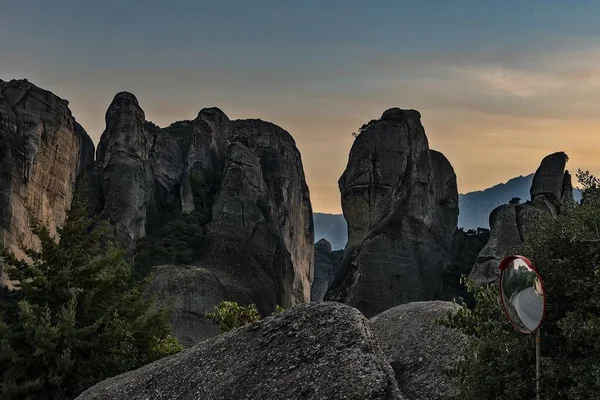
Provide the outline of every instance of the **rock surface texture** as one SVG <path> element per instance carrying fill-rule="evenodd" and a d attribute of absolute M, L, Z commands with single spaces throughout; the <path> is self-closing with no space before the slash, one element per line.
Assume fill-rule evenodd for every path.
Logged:
<path fill-rule="evenodd" d="M 133 249 L 137 241 L 158 228 L 188 213 L 195 213 L 204 232 L 202 240 L 194 244 L 195 256 L 190 265 L 161 266 L 155 270 L 156 280 L 151 286 L 151 292 L 161 294 L 160 301 L 174 301 L 177 309 L 174 322 L 176 336 L 188 345 L 214 331 L 202 315 L 224 300 L 255 303 L 263 315 L 269 314 L 279 305 L 286 307 L 309 301 L 314 259 L 312 211 L 300 154 L 292 137 L 287 131 L 271 123 L 259 120 L 231 120 L 218 108 L 202 109 L 194 120 L 176 122 L 162 129 L 147 120 L 134 94 L 123 92 L 116 95 L 106 114 L 106 128 L 98 145 L 97 162 L 86 174 L 93 189 L 89 204 L 94 213 L 101 214 L 113 223 L 121 240 L 128 248 Z M 180 288 L 172 282 L 179 282 Z"/>
<path fill-rule="evenodd" d="M 332 245 L 325 239 L 320 239 L 315 245 L 314 278 L 311 289 L 311 301 L 322 301 L 328 289 L 332 283 L 337 273 L 343 250 L 332 251 Z"/>
<path fill-rule="evenodd" d="M 24 80 L 15 80 L 8 82 L 0 80 L 0 246 L 6 247 L 20 258 L 24 255 L 18 246 L 21 242 L 28 247 L 35 247 L 37 242 L 31 231 L 29 214 L 50 229 L 51 234 L 56 234 L 56 228 L 62 224 L 70 207 L 77 178 L 84 167 L 93 160 L 94 146 L 90 138 L 81 126 L 74 119 L 68 107 L 68 102 Z"/>
<path fill-rule="evenodd" d="M 498 267 L 501 261 L 513 249 L 525 242 L 529 233 L 534 229 L 537 218 L 544 215 L 557 215 L 560 211 L 560 203 L 562 199 L 573 199 L 571 176 L 565 169 L 568 158 L 564 152 L 558 152 L 546 156 L 542 161 L 534 176 L 530 192 L 532 200 L 522 204 L 507 204 L 499 206 L 490 215 L 490 237 L 486 245 L 479 254 L 470 274 L 471 279 L 480 284 L 490 283 L 496 281 L 499 275 Z"/>
<path fill-rule="evenodd" d="M 285 312 L 201 343 L 183 352 L 97 384 L 79 396 L 79 400 L 193 399 L 213 400 L 224 399 L 234 400 L 249 399 L 277 400 L 284 399 L 345 399 L 350 400 L 387 399 L 402 399 L 392 370 L 381 350 L 367 320 L 355 309 L 339 304 L 318 302 L 299 306 Z"/>
<path fill-rule="evenodd" d="M 452 239 L 456 228 L 458 212 L 458 196 L 453 168 L 442 154 L 429 149 L 428 142 L 417 111 L 394 108 L 386 111 L 379 120 L 374 120 L 364 126 L 352 146 L 347 167 L 339 181 L 344 216 L 348 224 L 348 242 L 340 270 L 325 298 L 355 306 L 369 317 L 400 304 L 416 301 L 433 300 L 437 298 L 441 289 L 443 271 L 450 263 Z"/>
<path fill-rule="evenodd" d="M 445 317 L 451 312 L 455 310 L 456 305 L 450 302 L 438 301 L 430 302 L 417 302 L 394 307 L 374 317 L 370 320 L 372 327 L 378 338 L 382 350 L 389 359 L 400 387 L 400 391 L 407 399 L 416 400 L 440 400 L 451 399 L 458 394 L 456 384 L 446 373 L 463 355 L 467 339 L 464 335 L 455 330 L 444 327 L 436 323 L 437 319 Z"/>

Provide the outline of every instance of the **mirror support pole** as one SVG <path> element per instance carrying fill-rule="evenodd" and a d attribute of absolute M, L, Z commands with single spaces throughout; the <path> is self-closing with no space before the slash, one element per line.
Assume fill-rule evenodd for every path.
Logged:
<path fill-rule="evenodd" d="M 536 335 L 535 339 L 536 345 L 536 399 L 541 400 L 540 385 L 540 379 L 541 357 L 541 342 L 540 344 L 541 339 L 540 332 L 541 328 L 539 326 L 536 331 Z"/>

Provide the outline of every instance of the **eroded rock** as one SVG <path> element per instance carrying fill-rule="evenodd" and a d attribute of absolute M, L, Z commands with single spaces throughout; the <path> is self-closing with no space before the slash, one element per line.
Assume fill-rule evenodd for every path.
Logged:
<path fill-rule="evenodd" d="M 414 301 L 436 299 L 441 289 L 443 271 L 450 263 L 452 241 L 458 217 L 456 177 L 450 164 L 441 153 L 430 151 L 426 135 L 420 121 L 420 114 L 414 110 L 389 109 L 383 114 L 381 119 L 372 121 L 364 127 L 352 146 L 347 167 L 339 181 L 344 216 L 348 224 L 348 241 L 341 269 L 325 298 L 346 303 L 359 308 L 366 316 L 372 316 L 397 305 Z"/>
<path fill-rule="evenodd" d="M 568 157 L 563 151 L 547 155 L 542 161 L 534 176 L 530 192 L 532 200 L 522 204 L 505 204 L 494 209 L 490 215 L 490 237 L 486 245 L 479 254 L 469 277 L 478 284 L 484 284 L 495 282 L 499 275 L 499 265 L 502 259 L 514 251 L 527 240 L 528 235 L 532 233 L 539 218 L 547 215 L 554 216 L 560 213 L 560 200 L 573 199 L 571 176 L 565 168 Z"/>
<path fill-rule="evenodd" d="M 388 310 L 370 319 L 373 330 L 377 336 L 382 350 L 389 359 L 402 393 L 407 399 L 416 400 L 442 400 L 451 399 L 458 394 L 456 382 L 447 373 L 464 354 L 465 347 L 467 343 L 467 337 L 457 331 L 440 325 L 437 320 L 445 317 L 451 312 L 456 311 L 456 306 L 453 302 L 433 301 L 431 302 L 416 302 L 398 306 Z"/>
<path fill-rule="evenodd" d="M 31 231 L 29 212 L 38 221 L 49 229 L 51 234 L 56 234 L 56 228 L 62 224 L 70 207 L 77 178 L 86 165 L 93 161 L 94 146 L 90 138 L 81 126 L 74 119 L 68 107 L 68 102 L 47 91 L 40 88 L 25 80 L 14 80 L 7 82 L 0 80 L 0 246 L 6 247 L 20 258 L 24 256 L 19 247 L 21 242 L 27 247 L 35 247 L 38 243 Z"/>
<path fill-rule="evenodd" d="M 356 309 L 340 304 L 318 302 L 299 306 L 283 313 L 200 343 L 188 350 L 102 382 L 84 392 L 77 399 L 81 400 L 102 399 L 118 400 L 155 399 L 205 400 L 270 399 L 312 399 L 383 400 L 402 399 L 392 370 L 380 349 L 368 322 Z"/>

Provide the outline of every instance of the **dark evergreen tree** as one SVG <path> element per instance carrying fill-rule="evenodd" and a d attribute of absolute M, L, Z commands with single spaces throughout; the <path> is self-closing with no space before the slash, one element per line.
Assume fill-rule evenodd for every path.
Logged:
<path fill-rule="evenodd" d="M 167 311 L 156 307 L 153 301 L 142 296 L 143 284 L 134 282 L 130 265 L 114 239 L 111 228 L 106 221 L 92 221 L 86 217 L 85 203 L 81 195 L 76 195 L 64 226 L 58 230 L 60 241 L 52 237 L 45 226 L 35 226 L 33 230 L 41 242 L 39 250 L 25 249 L 29 260 L 18 260 L 6 251 L 2 252 L 3 268 L 12 280 L 17 282 L 15 290 L 7 291 L 0 299 L 0 399 L 71 399 L 88 387 L 104 379 L 135 368 L 180 350 L 180 346 L 170 334 Z"/>

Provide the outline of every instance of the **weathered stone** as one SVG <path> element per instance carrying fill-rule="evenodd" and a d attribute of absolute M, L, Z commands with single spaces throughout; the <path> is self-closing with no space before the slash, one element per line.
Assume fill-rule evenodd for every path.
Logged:
<path fill-rule="evenodd" d="M 25 256 L 19 248 L 20 242 L 27 247 L 35 247 L 38 243 L 31 231 L 29 214 L 49 229 L 51 234 L 56 234 L 56 228 L 64 222 L 67 211 L 70 207 L 77 178 L 80 173 L 93 159 L 94 146 L 90 138 L 73 117 L 68 107 L 68 102 L 24 80 L 15 80 L 8 82 L 0 80 L 0 246 L 6 247 L 19 257 Z"/>
<path fill-rule="evenodd" d="M 145 236 L 146 208 L 148 204 L 153 184 L 152 170 L 148 160 L 154 137 L 145 129 L 145 116 L 134 95 L 126 92 L 121 92 L 116 95 L 106 113 L 106 128 L 101 137 L 97 151 L 97 163 L 101 165 L 99 177 L 103 195 L 103 206 L 102 215 L 110 221 L 115 226 L 118 237 L 126 247 L 133 248 L 137 240 Z"/>
<path fill-rule="evenodd" d="M 377 315 L 370 320 L 373 330 L 377 336 L 383 352 L 389 359 L 399 385 L 401 393 L 408 399 L 415 400 L 440 400 L 451 399 L 458 394 L 456 383 L 447 373 L 464 354 L 467 338 L 458 331 L 444 327 L 437 323 L 438 319 L 445 317 L 450 313 L 455 311 L 457 306 L 450 302 L 433 301 L 431 302 L 416 302 L 398 306 Z"/>
<path fill-rule="evenodd" d="M 160 304 L 173 309 L 171 323 L 172 321 L 174 335 L 182 345 L 189 347 L 197 343 L 202 339 L 218 335 L 220 331 L 205 315 L 210 312 L 224 299 L 234 299 L 240 304 L 245 306 L 253 302 L 251 294 L 246 291 L 226 273 L 213 269 L 209 269 L 198 266 L 176 265 L 166 265 L 153 268 L 153 277 L 147 288 L 147 292 L 155 295 Z"/>
<path fill-rule="evenodd" d="M 450 262 L 450 251 L 458 214 L 456 178 L 449 162 L 439 153 L 430 151 L 419 113 L 413 110 L 390 109 L 379 119 L 367 124 L 352 146 L 347 167 L 339 181 L 344 215 L 348 225 L 348 241 L 341 269 L 325 298 L 346 303 L 358 307 L 366 316 L 372 316 L 399 304 L 415 301 L 436 299 L 440 291 L 442 272 Z"/>
<path fill-rule="evenodd" d="M 496 281 L 499 275 L 499 265 L 502 259 L 526 241 L 529 234 L 534 231 L 538 220 L 545 216 L 557 216 L 560 212 L 560 200 L 573 199 L 571 179 L 569 172 L 564 170 L 568 157 L 564 152 L 557 152 L 545 157 L 542 161 L 534 176 L 531 189 L 532 200 L 522 204 L 508 204 L 497 207 L 490 215 L 490 226 L 491 230 L 489 240 L 478 256 L 469 277 L 477 283 L 484 284 Z"/>
<path fill-rule="evenodd" d="M 195 276 L 198 293 L 212 292 L 210 299 L 198 295 L 194 304 L 181 301 L 181 296 L 190 297 L 191 286 L 187 284 L 180 295 L 171 287 L 162 293 L 170 296 L 181 305 L 179 315 L 185 315 L 185 323 L 178 323 L 183 317 L 175 317 L 175 334 L 188 343 L 206 335 L 206 321 L 199 310 L 210 310 L 220 301 L 254 302 L 262 315 L 269 315 L 277 305 L 288 307 L 309 300 L 314 261 L 312 212 L 300 154 L 291 135 L 276 125 L 258 120 L 231 121 L 219 108 L 202 109 L 195 120 L 177 122 L 163 129 L 147 121 L 135 97 L 127 92 L 116 95 L 107 113 L 107 126 L 99 144 L 97 166 L 88 170 L 89 186 L 93 188 L 89 207 L 112 222 L 125 245 L 131 249 L 137 240 L 183 213 L 196 213 L 205 233 L 201 243 L 195 243 L 193 265 L 201 267 L 185 271 Z M 215 291 L 213 282 L 205 276 L 219 276 L 224 286 Z M 163 266 L 160 270 L 163 276 L 169 276 Z M 151 288 L 159 290 L 164 281 Z"/>
<path fill-rule="evenodd" d="M 565 167 L 569 157 L 563 152 L 556 152 L 545 157 L 542 161 L 534 176 L 530 192 L 532 200 L 541 194 L 557 206 L 562 197 L 564 182 Z"/>
<path fill-rule="evenodd" d="M 273 216 L 275 225 L 281 232 L 285 247 L 289 251 L 292 265 L 294 270 L 293 281 L 294 298 L 296 303 L 309 301 L 313 275 L 314 241 L 314 230 L 309 190 L 305 180 L 304 172 L 300 153 L 293 138 L 288 132 L 274 124 L 256 119 L 233 121 L 230 141 L 245 143 L 256 155 L 259 159 L 270 202 L 269 207 Z"/>
<path fill-rule="evenodd" d="M 332 245 L 325 239 L 320 239 L 315 245 L 314 277 L 311 289 L 311 301 L 322 301 L 329 287 L 335 278 L 341 258 L 343 251 L 332 252 Z"/>
<path fill-rule="evenodd" d="M 216 400 L 261 399 L 265 400 L 324 399 L 337 400 L 402 399 L 392 370 L 378 346 L 377 339 L 370 329 L 368 321 L 355 309 L 339 304 L 318 302 L 299 306 L 283 313 L 200 343 L 188 350 L 102 382 L 84 392 L 76 399 L 85 400 L 190 399 Z"/>

